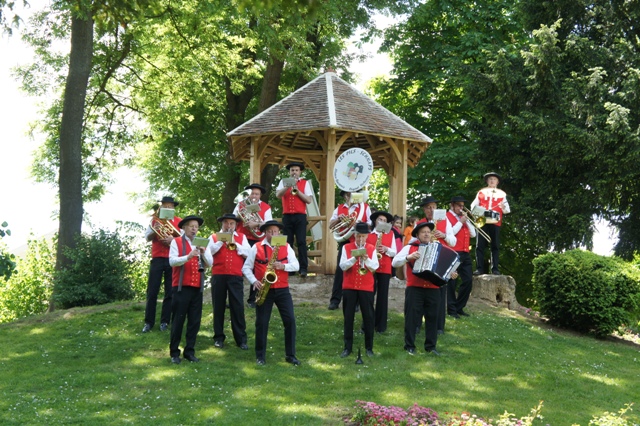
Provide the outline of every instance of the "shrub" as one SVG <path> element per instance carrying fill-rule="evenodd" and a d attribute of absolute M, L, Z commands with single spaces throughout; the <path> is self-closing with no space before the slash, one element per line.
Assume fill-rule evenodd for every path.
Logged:
<path fill-rule="evenodd" d="M 611 333 L 637 316 L 640 305 L 640 275 L 638 268 L 617 258 L 600 256 L 593 253 L 580 250 L 573 250 L 563 253 L 549 253 L 534 260 L 533 291 L 541 314 L 547 317 L 552 324 L 601 337 Z"/>
<path fill-rule="evenodd" d="M 123 255 L 129 264 L 128 276 L 134 294 L 133 298 L 137 300 L 146 300 L 147 281 L 149 270 L 150 250 L 150 246 L 142 236 L 144 235 L 145 227 L 135 222 L 117 222 L 118 226 L 116 230 L 120 237 L 123 244 Z"/>
<path fill-rule="evenodd" d="M 71 266 L 55 272 L 54 299 L 56 304 L 63 308 L 69 308 L 77 306 L 87 306 L 107 303 L 115 301 L 131 299 L 134 294 L 130 277 L 130 271 L 133 263 L 127 258 L 128 250 L 117 232 L 98 230 L 90 236 L 82 235 L 78 238 L 76 249 L 65 248 L 65 254 L 71 261 Z"/>
<path fill-rule="evenodd" d="M 14 260 L 15 258 L 13 254 L 9 253 L 3 245 L 0 245 L 0 278 L 4 277 L 7 281 L 10 278 L 16 267 Z M 0 240 L 6 235 L 11 235 L 11 231 L 8 229 L 6 229 L 8 225 L 7 222 L 3 222 L 0 226 Z"/>
<path fill-rule="evenodd" d="M 46 312 L 53 285 L 53 276 L 55 265 L 55 239 L 49 240 L 43 237 L 40 241 L 31 239 L 27 242 L 27 251 L 24 257 L 18 259 L 16 271 L 0 290 L 0 323 L 11 321 L 18 318 Z"/>

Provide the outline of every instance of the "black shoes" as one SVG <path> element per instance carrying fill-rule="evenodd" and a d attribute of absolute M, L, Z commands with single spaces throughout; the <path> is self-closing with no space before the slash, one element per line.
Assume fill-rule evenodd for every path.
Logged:
<path fill-rule="evenodd" d="M 406 348 L 408 349 L 404 349 L 406 350 L 408 354 L 413 355 L 415 355 L 415 348 Z"/>
<path fill-rule="evenodd" d="M 437 335 L 444 335 L 444 330 L 437 330 Z"/>
<path fill-rule="evenodd" d="M 448 315 L 456 319 L 459 319 L 460 317 L 460 315 L 456 313 L 449 313 Z"/>
<path fill-rule="evenodd" d="M 339 304 L 334 303 L 330 303 L 330 305 L 328 307 L 329 310 L 337 310 L 339 306 Z"/>
<path fill-rule="evenodd" d="M 301 362 L 294 356 L 286 356 L 285 359 L 285 361 L 294 365 L 295 366 L 297 366 L 301 364 Z"/>
<path fill-rule="evenodd" d="M 171 357 L 171 362 L 174 364 L 180 364 L 181 362 L 181 358 L 177 356 L 175 357 Z"/>
<path fill-rule="evenodd" d="M 164 332 L 165 331 L 168 329 L 168 324 L 166 323 L 161 323 L 160 326 L 160 331 Z"/>
<path fill-rule="evenodd" d="M 374 352 L 370 349 L 367 349 L 366 351 L 366 355 L 369 357 L 373 357 L 374 356 Z"/>
<path fill-rule="evenodd" d="M 256 303 L 254 302 L 248 302 L 248 307 L 250 308 L 254 308 L 255 310 L 256 306 Z"/>
<path fill-rule="evenodd" d="M 224 346 L 224 342 L 222 341 L 214 341 L 214 346 L 217 348 L 223 348 Z"/>
<path fill-rule="evenodd" d="M 306 277 L 308 273 L 306 272 L 308 271 L 303 269 L 299 271 L 299 275 L 304 278 L 305 277 Z"/>
<path fill-rule="evenodd" d="M 248 350 L 248 345 L 245 343 L 243 343 L 237 346 L 242 350 Z"/>
<path fill-rule="evenodd" d="M 433 350 L 427 350 L 427 353 L 430 353 L 436 356 L 440 356 L 441 354 L 435 349 L 431 349 Z"/>
<path fill-rule="evenodd" d="M 497 270 L 495 270 L 491 272 L 493 273 L 491 274 L 496 275 L 501 275 L 501 273 Z"/>
<path fill-rule="evenodd" d="M 341 359 L 342 358 L 348 357 L 351 353 L 352 351 L 348 349 L 344 349 L 342 353 L 340 355 Z"/>
<path fill-rule="evenodd" d="M 476 269 L 473 273 L 474 276 L 482 275 L 485 273 L 481 271 L 482 270 Z"/>
<path fill-rule="evenodd" d="M 195 355 L 185 355 L 184 358 L 189 361 L 193 363 L 196 363 L 200 361 Z"/>
<path fill-rule="evenodd" d="M 462 310 L 460 310 L 458 314 L 462 316 L 469 317 L 471 317 L 469 316 L 471 315 L 466 312 Z"/>
<path fill-rule="evenodd" d="M 265 359 L 263 358 L 257 358 L 256 360 L 256 364 L 260 366 L 262 366 L 266 364 Z"/>
<path fill-rule="evenodd" d="M 145 322 L 143 329 L 142 328 L 142 333 L 147 333 L 151 331 L 152 327 L 150 324 L 146 323 Z"/>

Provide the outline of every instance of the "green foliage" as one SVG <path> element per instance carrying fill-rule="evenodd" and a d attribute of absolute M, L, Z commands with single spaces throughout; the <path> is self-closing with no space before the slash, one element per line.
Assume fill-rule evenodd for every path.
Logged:
<path fill-rule="evenodd" d="M 0 278 L 9 279 L 14 271 L 16 267 L 16 265 L 14 261 L 15 257 L 13 254 L 7 252 L 5 247 L 2 245 L 0 245 Z M 7 222 L 3 222 L 0 226 L 0 244 L 3 237 L 11 235 L 11 231 L 6 227 L 8 226 Z"/>
<path fill-rule="evenodd" d="M 55 253 L 56 241 L 43 238 L 41 240 L 29 239 L 25 256 L 17 260 L 17 272 L 5 282 L 0 281 L 0 323 L 5 322 L 32 315 L 46 312 L 53 287 L 53 276 L 55 264 Z"/>
<path fill-rule="evenodd" d="M 583 250 L 574 250 L 563 253 L 549 253 L 534 260 L 534 275 L 533 280 L 534 294 L 541 314 L 548 317 L 551 323 L 585 333 L 592 333 L 600 337 L 609 334 L 637 317 L 640 312 L 640 272 L 635 266 L 627 264 L 620 259 L 604 257 Z"/>
<path fill-rule="evenodd" d="M 78 237 L 76 248 L 72 249 L 66 248 L 65 255 L 72 261 L 72 265 L 55 273 L 54 300 L 57 306 L 64 308 L 69 308 L 77 306 L 89 306 L 130 299 L 134 296 L 133 284 L 130 278 L 131 262 L 127 257 L 129 254 L 125 247 L 121 237 L 117 232 L 98 230 L 89 236 L 85 235 Z"/>
<path fill-rule="evenodd" d="M 600 417 L 594 416 L 592 420 L 589 423 L 590 426 L 626 426 L 632 424 L 626 416 L 627 412 L 632 410 L 632 404 L 627 404 L 616 413 L 606 412 Z"/>
<path fill-rule="evenodd" d="M 133 298 L 136 300 L 146 300 L 147 281 L 149 271 L 150 249 L 150 244 L 142 237 L 145 231 L 145 227 L 135 222 L 117 222 L 118 226 L 115 231 L 120 237 L 122 244 L 122 253 L 129 266 L 127 273 L 127 278 L 131 283 L 131 287 L 134 293 Z"/>

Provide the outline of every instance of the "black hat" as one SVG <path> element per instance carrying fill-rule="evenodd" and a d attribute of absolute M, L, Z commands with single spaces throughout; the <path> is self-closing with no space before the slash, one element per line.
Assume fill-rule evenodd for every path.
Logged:
<path fill-rule="evenodd" d="M 375 224 L 376 221 L 378 217 L 382 215 L 382 216 L 386 217 L 387 221 L 387 223 L 392 223 L 393 221 L 393 215 L 387 212 L 383 211 L 377 211 L 371 215 L 370 218 L 372 223 Z"/>
<path fill-rule="evenodd" d="M 502 180 L 501 176 L 498 173 L 494 172 L 487 172 L 483 177 L 483 178 L 485 182 L 486 183 L 489 177 L 495 177 L 498 179 L 498 183 L 500 183 Z"/>
<path fill-rule="evenodd" d="M 340 196 L 344 197 L 346 193 L 347 194 L 350 194 L 350 192 L 344 190 L 340 190 Z"/>
<path fill-rule="evenodd" d="M 355 232 L 359 234 L 368 234 L 370 233 L 370 229 L 368 224 L 365 222 L 360 222 L 355 225 Z"/>
<path fill-rule="evenodd" d="M 412 237 L 416 237 L 417 239 L 417 235 L 420 229 L 425 228 L 423 227 L 428 226 L 429 227 L 431 231 L 433 231 L 435 226 L 433 223 L 429 222 L 421 222 L 415 226 L 411 233 Z"/>
<path fill-rule="evenodd" d="M 436 197 L 429 195 L 428 195 L 420 202 L 419 207 L 422 207 L 428 204 L 433 203 L 437 203 L 440 201 L 434 198 Z"/>
<path fill-rule="evenodd" d="M 305 170 L 304 164 L 300 162 L 291 162 L 286 166 L 287 170 L 290 170 L 290 168 L 296 166 L 300 167 L 301 172 L 302 171 Z"/>
<path fill-rule="evenodd" d="M 201 217 L 193 215 L 189 215 L 181 220 L 178 225 L 179 228 L 182 228 L 188 221 L 195 220 L 198 222 L 199 226 L 203 226 L 202 225 L 204 221 Z"/>
<path fill-rule="evenodd" d="M 245 190 L 252 189 L 259 189 L 263 195 L 266 191 L 265 187 L 257 183 L 253 183 L 244 187 Z"/>
<path fill-rule="evenodd" d="M 281 230 L 285 227 L 281 223 L 275 220 L 269 220 L 260 226 L 260 228 L 259 228 L 261 232 L 265 232 L 266 228 L 272 226 L 276 226 L 280 228 Z"/>
<path fill-rule="evenodd" d="M 169 196 L 163 196 L 162 200 L 157 201 L 160 203 L 173 203 L 176 208 L 179 204 L 179 202 L 174 200 L 174 198 Z"/>
<path fill-rule="evenodd" d="M 450 203 L 454 203 L 461 202 L 465 203 L 467 201 L 461 196 L 454 196 L 453 198 L 452 196 Z"/>
<path fill-rule="evenodd" d="M 233 214 L 231 214 L 227 213 L 222 216 L 217 218 L 217 222 L 221 222 L 226 219 L 231 219 L 237 222 L 241 222 L 243 221 L 242 218 Z"/>

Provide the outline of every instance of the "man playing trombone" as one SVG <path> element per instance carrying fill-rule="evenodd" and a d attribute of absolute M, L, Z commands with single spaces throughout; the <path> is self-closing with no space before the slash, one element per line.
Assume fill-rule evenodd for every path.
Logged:
<path fill-rule="evenodd" d="M 461 316 L 470 316 L 464 310 L 468 301 L 472 288 L 473 283 L 472 266 L 472 261 L 469 253 L 470 239 L 476 237 L 476 228 L 472 218 L 469 218 L 465 210 L 464 203 L 467 201 L 461 196 L 454 196 L 450 202 L 450 209 L 446 214 L 447 220 L 451 226 L 456 242 L 452 247 L 458 254 L 460 258 L 460 264 L 457 270 L 461 281 L 457 296 L 456 291 L 457 280 L 451 279 L 447 286 L 447 311 L 449 315 L 457 319 Z"/>

